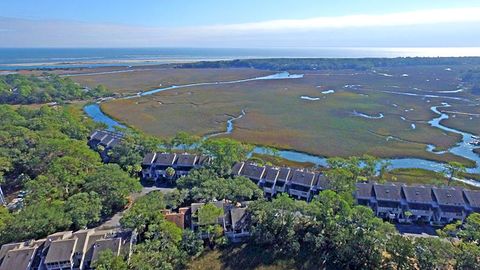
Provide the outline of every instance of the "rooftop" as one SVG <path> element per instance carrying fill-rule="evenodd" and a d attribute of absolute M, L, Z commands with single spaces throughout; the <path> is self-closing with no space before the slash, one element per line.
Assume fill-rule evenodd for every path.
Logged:
<path fill-rule="evenodd" d="M 173 165 L 177 155 L 174 153 L 157 153 L 156 158 L 154 163 L 157 165 L 162 165 L 166 166 Z"/>
<path fill-rule="evenodd" d="M 403 189 L 405 197 L 407 202 L 412 203 L 431 204 L 433 201 L 432 193 L 432 189 L 431 187 L 419 186 L 404 186 Z"/>
<path fill-rule="evenodd" d="M 266 166 L 265 174 L 264 177 L 265 181 L 274 183 L 279 175 L 280 169 L 275 167 L 270 166 Z"/>
<path fill-rule="evenodd" d="M 28 269 L 35 255 L 37 248 L 36 246 L 32 247 L 25 247 L 8 251 L 0 267 L 0 270 L 24 269 Z"/>
<path fill-rule="evenodd" d="M 463 193 L 461 189 L 452 187 L 448 187 L 450 188 L 433 188 L 433 190 L 436 200 L 437 201 L 439 205 L 450 206 L 464 206 L 465 202 L 463 197 Z"/>
<path fill-rule="evenodd" d="M 291 183 L 306 186 L 312 186 L 315 178 L 315 174 L 312 172 L 305 171 L 301 170 L 295 170 L 292 175 L 291 182 Z"/>
<path fill-rule="evenodd" d="M 243 176 L 250 178 L 259 179 L 261 179 L 264 173 L 266 167 L 258 166 L 255 164 L 245 164 L 240 174 Z"/>
<path fill-rule="evenodd" d="M 193 167 L 197 161 L 197 156 L 192 154 L 179 154 L 177 160 L 177 165 L 180 166 L 186 166 Z"/>
<path fill-rule="evenodd" d="M 464 193 L 469 205 L 475 208 L 480 208 L 480 191 L 464 190 Z"/>
<path fill-rule="evenodd" d="M 48 251 L 45 261 L 46 264 L 51 263 L 58 262 L 71 261 L 77 243 L 77 239 L 75 237 L 74 239 L 58 240 L 52 242 Z"/>
<path fill-rule="evenodd" d="M 402 198 L 401 193 L 401 186 L 396 184 L 390 183 L 386 183 L 388 184 L 374 184 L 373 186 L 377 201 L 387 201 L 400 202 Z"/>
<path fill-rule="evenodd" d="M 373 196 L 373 192 L 372 187 L 373 189 L 373 184 L 368 182 L 358 182 L 360 183 L 356 183 L 356 198 L 359 199 L 369 199 Z"/>

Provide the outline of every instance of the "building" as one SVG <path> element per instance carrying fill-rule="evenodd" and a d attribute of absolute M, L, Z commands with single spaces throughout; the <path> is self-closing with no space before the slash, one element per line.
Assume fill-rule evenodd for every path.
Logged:
<path fill-rule="evenodd" d="M 122 232 L 111 230 L 103 230 L 90 229 L 74 232 L 70 231 L 60 232 L 50 235 L 45 239 L 35 240 L 19 243 L 5 244 L 0 249 L 0 270 L 13 269 L 40 269 L 55 270 L 76 269 L 80 270 L 85 269 L 90 269 L 102 250 L 110 249 L 118 256 L 128 256 L 134 240 L 131 232 Z"/>
<path fill-rule="evenodd" d="M 288 194 L 295 198 L 310 201 L 313 195 L 313 188 L 315 183 L 316 177 L 315 173 L 304 170 L 297 169 L 293 171 L 292 176 L 288 184 Z"/>
<path fill-rule="evenodd" d="M 183 176 L 187 175 L 192 169 L 198 168 L 204 166 L 210 162 L 211 158 L 206 156 L 200 155 L 196 155 L 185 153 L 181 154 L 173 153 L 148 153 L 144 158 L 141 165 L 142 169 L 142 178 L 145 179 L 159 180 L 168 179 L 176 179 Z M 170 167 L 175 170 L 175 174 L 172 176 L 168 176 L 166 170 Z"/>
<path fill-rule="evenodd" d="M 435 221 L 442 224 L 451 222 L 455 220 L 458 220 L 463 222 L 467 215 L 466 207 L 466 203 L 464 199 L 463 191 L 459 188 L 452 187 L 440 188 L 434 188 L 432 189 L 438 206 L 435 210 Z"/>
<path fill-rule="evenodd" d="M 435 203 L 434 200 L 431 187 L 419 186 L 403 186 L 402 189 L 406 204 L 405 218 L 409 221 L 421 222 L 428 223 L 432 221 L 434 214 Z"/>
<path fill-rule="evenodd" d="M 123 138 L 123 134 L 118 132 L 114 132 L 106 130 L 95 130 L 88 138 L 88 144 L 90 148 L 94 150 L 99 152 L 103 162 L 109 162 L 108 151 L 114 147 L 122 142 Z"/>
<path fill-rule="evenodd" d="M 286 167 L 262 166 L 252 163 L 238 162 L 232 167 L 232 176 L 241 176 L 249 178 L 252 181 L 257 184 L 263 189 L 265 196 L 269 198 L 274 196 L 279 193 L 287 193 L 293 197 L 304 200 L 309 201 L 321 190 L 328 188 L 328 185 L 325 177 L 320 173 L 311 172 L 304 169 L 294 169 Z"/>
<path fill-rule="evenodd" d="M 250 232 L 248 230 L 248 223 L 250 219 L 250 215 L 247 210 L 248 202 L 244 202 L 236 204 L 235 205 L 231 203 L 224 201 L 219 201 L 215 202 L 210 202 L 214 205 L 219 208 L 223 209 L 223 213 L 217 220 L 216 224 L 220 225 L 223 228 L 224 234 L 227 237 L 233 242 L 239 242 L 244 240 L 250 236 Z M 190 216 L 191 224 L 190 229 L 194 231 L 198 231 L 201 226 L 199 223 L 197 215 L 198 211 L 206 203 L 193 203 L 190 207 L 190 211 L 188 212 Z M 202 237 L 206 237 L 206 235 L 202 235 Z"/>
<path fill-rule="evenodd" d="M 457 221 L 463 222 L 466 218 L 468 214 L 475 212 L 480 214 L 480 192 L 454 187 L 433 187 L 420 185 L 408 186 L 403 184 L 393 183 L 379 184 L 366 182 L 356 184 L 355 197 L 357 204 L 366 206 L 371 208 L 377 216 L 382 218 L 400 222 L 418 222 L 426 224 L 443 225 Z"/>
<path fill-rule="evenodd" d="M 375 214 L 380 217 L 390 219 L 392 220 L 402 218 L 403 211 L 402 202 L 401 186 L 397 184 L 389 183 L 384 184 L 373 184 L 373 190 L 375 197 L 376 203 Z"/>

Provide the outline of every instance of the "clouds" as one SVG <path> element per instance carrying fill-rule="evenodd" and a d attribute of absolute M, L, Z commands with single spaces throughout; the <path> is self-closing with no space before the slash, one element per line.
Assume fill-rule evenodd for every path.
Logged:
<path fill-rule="evenodd" d="M 382 46 L 386 47 L 415 46 L 433 46 L 437 47 L 454 46 L 480 46 L 480 7 L 430 10 L 384 14 L 365 14 L 331 17 L 321 17 L 298 20 L 278 20 L 237 24 L 181 27 L 146 27 L 112 24 L 96 24 L 68 21 L 40 21 L 10 18 L 0 18 L 0 46 L 5 47 L 275 47 L 292 46 L 297 47 L 320 46 Z"/>

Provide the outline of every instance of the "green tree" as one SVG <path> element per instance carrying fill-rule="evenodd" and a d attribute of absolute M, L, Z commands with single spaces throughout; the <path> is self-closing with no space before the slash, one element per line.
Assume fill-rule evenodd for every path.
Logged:
<path fill-rule="evenodd" d="M 420 269 L 446 269 L 450 262 L 455 251 L 454 247 L 452 245 L 450 241 L 444 241 L 444 239 L 430 238 L 426 238 L 420 237 L 415 239 L 414 246 L 415 252 L 415 256 L 417 260 L 418 265 Z"/>
<path fill-rule="evenodd" d="M 180 244 L 180 248 L 184 251 L 191 257 L 196 257 L 200 255 L 203 251 L 204 247 L 203 246 L 203 240 L 196 234 L 193 231 L 189 230 L 184 230 L 183 232 L 182 239 Z"/>
<path fill-rule="evenodd" d="M 478 213 L 471 213 L 467 218 L 465 224 L 464 224 L 462 229 L 459 231 L 458 236 L 462 239 L 466 241 L 478 243 L 480 244 L 480 214 Z"/>
<path fill-rule="evenodd" d="M 201 149 L 204 154 L 214 157 L 211 165 L 214 170 L 220 175 L 229 175 L 231 172 L 231 168 L 235 162 L 246 160 L 248 154 L 252 151 L 253 147 L 228 138 L 223 138 L 219 139 L 209 139 L 202 144 Z"/>
<path fill-rule="evenodd" d="M 448 183 L 446 184 L 450 185 L 453 179 L 466 172 L 464 165 L 458 162 L 449 162 L 449 163 L 445 165 L 445 169 L 444 173 L 446 174 L 448 178 Z"/>
<path fill-rule="evenodd" d="M 388 241 L 386 247 L 386 251 L 388 252 L 389 256 L 387 261 L 390 266 L 393 266 L 393 269 L 400 269 L 398 270 L 407 269 L 414 269 L 413 259 L 415 254 L 414 251 L 414 246 L 412 242 L 409 238 L 399 235 L 393 235 Z"/>
<path fill-rule="evenodd" d="M 101 200 L 97 193 L 93 192 L 88 193 L 78 193 L 68 198 L 65 207 L 65 211 L 71 218 L 75 229 L 82 229 L 99 221 L 100 221 L 102 207 Z"/>
<path fill-rule="evenodd" d="M 128 266 L 124 259 L 120 256 L 116 256 L 110 249 L 100 251 L 98 259 L 93 263 L 93 267 L 97 270 L 127 270 Z"/>
<path fill-rule="evenodd" d="M 174 147 L 181 148 L 185 151 L 186 151 L 193 148 L 197 148 L 201 142 L 201 138 L 197 136 L 192 135 L 186 132 L 180 132 L 176 133 L 175 137 L 172 139 L 172 143 Z"/>
<path fill-rule="evenodd" d="M 221 208 L 216 207 L 213 203 L 208 203 L 199 208 L 197 213 L 198 221 L 199 226 L 216 224 L 218 222 L 218 218 L 224 215 L 224 210 Z"/>
<path fill-rule="evenodd" d="M 455 258 L 456 260 L 455 269 L 468 270 L 480 269 L 480 247 L 475 243 L 462 242 L 459 243 Z"/>

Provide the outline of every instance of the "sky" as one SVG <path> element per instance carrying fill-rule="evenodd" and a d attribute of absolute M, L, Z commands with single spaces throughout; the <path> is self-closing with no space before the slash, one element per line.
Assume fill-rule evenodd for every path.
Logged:
<path fill-rule="evenodd" d="M 326 47 L 480 47 L 480 0 L 343 0 L 332 1 L 316 0 L 238 0 L 234 1 L 216 0 L 89 0 L 76 1 L 54 0 L 17 0 L 0 2 L 0 47 L 208 47 L 219 48 Z"/>

